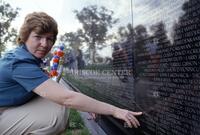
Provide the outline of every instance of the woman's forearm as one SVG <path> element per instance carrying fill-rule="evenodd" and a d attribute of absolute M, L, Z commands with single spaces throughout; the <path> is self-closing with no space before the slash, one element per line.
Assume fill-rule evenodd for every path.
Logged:
<path fill-rule="evenodd" d="M 98 101 L 92 98 L 77 92 L 72 91 L 68 90 L 64 87 L 57 83 L 51 80 L 48 80 L 42 84 L 33 91 L 37 93 L 37 94 L 43 97 L 53 101 L 59 104 L 64 105 L 69 108 L 73 108 L 82 111 L 92 112 L 102 114 L 113 115 L 113 114 L 117 108 L 117 107 L 114 106 L 100 101 Z"/>
<path fill-rule="evenodd" d="M 83 94 L 74 92 L 75 93 L 70 93 L 74 96 L 69 97 L 71 98 L 66 98 L 64 102 L 64 105 L 71 108 L 77 109 L 83 111 L 92 112 L 100 114 L 113 115 L 116 109 L 118 109 L 118 108 L 112 105 L 99 101 L 96 100 Z"/>

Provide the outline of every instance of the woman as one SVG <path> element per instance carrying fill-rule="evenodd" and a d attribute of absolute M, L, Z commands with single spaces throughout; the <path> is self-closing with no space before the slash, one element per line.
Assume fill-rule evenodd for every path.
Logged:
<path fill-rule="evenodd" d="M 56 40 L 57 33 L 58 33 L 56 21 L 44 12 L 33 12 L 25 17 L 24 23 L 20 29 L 18 40 L 19 47 L 6 54 L 0 61 L 0 109 L 0 133 L 8 135 L 19 134 L 34 134 L 55 135 L 65 130 L 67 119 L 67 108 L 72 108 L 84 111 L 107 115 L 111 115 L 116 118 L 123 120 L 131 127 L 137 127 L 140 125 L 135 116 L 143 114 L 140 112 L 134 112 L 119 108 L 109 104 L 101 102 L 82 94 L 69 90 L 60 84 L 57 83 L 51 79 L 41 70 L 40 66 L 41 60 L 51 49 Z"/>

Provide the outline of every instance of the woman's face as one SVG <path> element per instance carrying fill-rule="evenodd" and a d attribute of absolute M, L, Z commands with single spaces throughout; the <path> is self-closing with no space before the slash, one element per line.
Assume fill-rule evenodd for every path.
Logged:
<path fill-rule="evenodd" d="M 51 49 L 54 43 L 54 35 L 52 33 L 38 34 L 33 31 L 32 31 L 29 36 L 26 42 L 25 43 L 27 48 L 29 52 L 37 58 L 44 58 L 48 53 Z"/>

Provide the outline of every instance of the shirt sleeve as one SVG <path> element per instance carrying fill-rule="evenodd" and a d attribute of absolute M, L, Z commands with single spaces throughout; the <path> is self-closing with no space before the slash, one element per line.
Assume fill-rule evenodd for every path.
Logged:
<path fill-rule="evenodd" d="M 18 63 L 13 66 L 13 71 L 12 76 L 13 80 L 14 80 L 19 83 L 22 87 L 29 92 L 31 91 L 44 82 L 49 79 L 47 75 L 40 69 L 41 68 L 37 66 L 37 64 L 32 63 L 20 62 L 22 63 Z"/>

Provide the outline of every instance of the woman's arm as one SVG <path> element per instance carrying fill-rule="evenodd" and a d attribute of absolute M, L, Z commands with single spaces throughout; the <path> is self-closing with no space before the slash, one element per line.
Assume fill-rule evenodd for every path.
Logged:
<path fill-rule="evenodd" d="M 50 79 L 46 81 L 33 90 L 35 93 L 43 97 L 53 101 L 59 104 L 64 105 L 67 107 L 77 109 L 83 111 L 90 112 L 107 115 L 111 115 L 119 119 L 126 121 L 130 128 L 133 124 L 136 127 L 140 126 L 138 121 L 134 116 L 140 115 L 143 113 L 139 112 L 134 112 L 119 108 L 109 104 L 102 102 L 99 101 L 80 93 L 69 90 L 68 90 L 62 85 L 57 83 Z"/>

